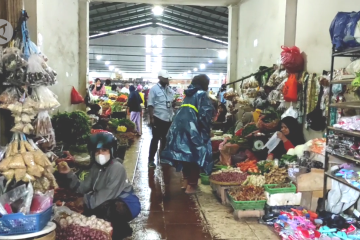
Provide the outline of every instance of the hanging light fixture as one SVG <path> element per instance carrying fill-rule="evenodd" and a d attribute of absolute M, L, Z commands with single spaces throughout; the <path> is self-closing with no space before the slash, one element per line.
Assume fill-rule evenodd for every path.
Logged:
<path fill-rule="evenodd" d="M 105 61 L 105 65 L 109 65 L 110 63 L 110 61 Z"/>
<path fill-rule="evenodd" d="M 96 58 L 97 60 L 101 60 L 102 58 L 102 56 L 101 55 L 97 55 Z"/>
<path fill-rule="evenodd" d="M 205 64 L 200 64 L 200 69 L 202 70 L 206 68 Z"/>
<path fill-rule="evenodd" d="M 162 6 L 154 6 L 152 9 L 152 11 L 155 16 L 159 16 L 163 15 L 163 12 L 164 10 Z"/>

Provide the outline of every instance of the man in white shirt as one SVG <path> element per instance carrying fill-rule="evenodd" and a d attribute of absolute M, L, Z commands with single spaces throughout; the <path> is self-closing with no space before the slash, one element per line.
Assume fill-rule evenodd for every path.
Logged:
<path fill-rule="evenodd" d="M 125 93 L 130 94 L 129 88 L 129 84 L 127 84 L 121 89 L 120 93 Z"/>
<path fill-rule="evenodd" d="M 164 149 L 166 142 L 166 136 L 172 122 L 173 112 L 173 108 L 172 106 L 174 98 L 174 94 L 173 90 L 169 87 L 169 79 L 170 77 L 168 71 L 162 69 L 158 74 L 159 82 L 151 88 L 149 93 L 148 100 L 148 104 L 150 123 L 152 127 L 152 133 L 153 137 L 150 145 L 149 156 L 149 167 L 156 167 L 154 161 L 155 155 L 158 149 L 158 144 L 161 139 L 160 150 Z"/>

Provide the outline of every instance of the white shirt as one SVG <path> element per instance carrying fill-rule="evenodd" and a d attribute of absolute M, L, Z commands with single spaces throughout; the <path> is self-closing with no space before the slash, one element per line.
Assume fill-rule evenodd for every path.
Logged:
<path fill-rule="evenodd" d="M 167 86 L 164 89 L 159 83 L 155 85 L 154 85 L 150 90 L 148 98 L 148 106 L 153 106 L 154 108 L 154 116 L 162 120 L 167 122 L 171 122 L 172 121 L 173 113 L 172 103 L 174 99 L 175 94 L 173 90 Z M 170 108 L 167 108 L 166 103 L 166 102 L 170 102 Z"/>
<path fill-rule="evenodd" d="M 130 94 L 129 89 L 125 87 L 123 87 L 120 92 L 121 93 L 125 93 Z"/>

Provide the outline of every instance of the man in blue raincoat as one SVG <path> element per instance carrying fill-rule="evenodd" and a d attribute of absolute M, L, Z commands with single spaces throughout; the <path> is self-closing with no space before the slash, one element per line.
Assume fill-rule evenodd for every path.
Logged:
<path fill-rule="evenodd" d="M 187 194 L 191 194 L 196 192 L 200 168 L 204 170 L 206 174 L 210 174 L 213 164 L 211 142 L 210 137 L 212 117 L 214 112 L 214 108 L 207 92 L 210 80 L 207 75 L 202 74 L 194 77 L 190 86 L 184 92 L 186 96 L 181 107 L 178 111 L 175 117 L 167 135 L 167 144 L 161 155 L 161 162 L 170 164 L 175 167 L 177 171 L 182 171 L 183 175 L 183 184 L 182 188 L 185 189 Z"/>

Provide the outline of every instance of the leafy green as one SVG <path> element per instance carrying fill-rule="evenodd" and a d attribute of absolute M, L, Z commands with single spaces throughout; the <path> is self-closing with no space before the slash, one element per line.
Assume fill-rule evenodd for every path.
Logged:
<path fill-rule="evenodd" d="M 244 127 L 244 128 L 242 132 L 242 136 L 246 136 L 255 131 L 259 129 L 257 128 L 255 123 L 250 123 L 248 124 Z"/>
<path fill-rule="evenodd" d="M 90 135 L 91 129 L 90 120 L 88 116 L 85 112 L 81 111 L 75 111 L 70 113 L 66 112 L 60 113 L 60 112 L 52 117 L 52 124 L 54 129 L 57 142 L 63 142 L 67 146 L 80 145 L 87 144 Z"/>
<path fill-rule="evenodd" d="M 112 112 L 121 112 L 123 108 L 123 103 L 118 102 L 114 102 L 112 106 L 111 104 L 111 108 Z"/>
<path fill-rule="evenodd" d="M 111 121 L 109 121 L 109 124 L 111 128 L 115 129 L 119 126 L 124 126 L 128 129 L 134 129 L 135 127 L 135 125 L 131 120 L 127 119 L 111 119 Z"/>
<path fill-rule="evenodd" d="M 227 134 L 233 134 L 231 135 L 235 134 L 235 130 L 236 126 L 232 126 L 227 132 Z"/>

